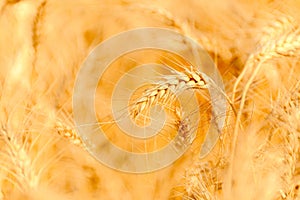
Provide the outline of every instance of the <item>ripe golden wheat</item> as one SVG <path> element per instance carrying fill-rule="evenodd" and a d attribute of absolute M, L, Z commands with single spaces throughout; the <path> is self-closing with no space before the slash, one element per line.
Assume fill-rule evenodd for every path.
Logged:
<path fill-rule="evenodd" d="M 299 2 L 295 1 L 268 0 L 251 1 L 241 0 L 184 1 L 174 0 L 157 1 L 115 0 L 88 0 L 62 1 L 52 0 L 38 1 L 16 0 L 2 0 L 0 4 L 0 99 L 0 200 L 29 199 L 37 200 L 44 199 L 171 199 L 270 200 L 300 200 L 300 68 L 299 55 L 300 51 Z M 159 83 L 153 84 L 131 99 L 128 109 L 133 119 L 141 117 L 143 122 L 153 104 L 161 104 L 175 115 L 176 120 L 173 124 L 181 139 L 176 145 L 183 145 L 191 139 L 195 141 L 187 153 L 172 165 L 156 172 L 138 175 L 120 173 L 105 166 L 95 160 L 85 149 L 72 118 L 72 92 L 77 73 L 84 59 L 97 44 L 114 34 L 134 28 L 146 26 L 171 28 L 198 41 L 212 57 L 222 76 L 229 106 L 226 114 L 226 122 L 218 143 L 208 156 L 199 160 L 198 153 L 211 118 L 209 110 L 211 106 L 209 100 L 198 98 L 199 105 L 202 109 L 200 126 L 196 135 L 189 135 L 192 129 L 190 119 L 182 117 L 184 110 L 178 109 L 175 93 L 187 89 L 196 89 L 202 95 L 207 83 L 201 75 L 188 67 L 171 75 L 163 76 Z M 131 142 L 116 134 L 115 141 L 121 144 Z M 115 129 L 111 128 L 112 132 L 120 133 Z"/>

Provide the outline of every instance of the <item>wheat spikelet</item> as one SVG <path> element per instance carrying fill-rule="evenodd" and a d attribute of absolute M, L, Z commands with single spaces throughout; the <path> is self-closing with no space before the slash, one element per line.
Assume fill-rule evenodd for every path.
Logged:
<path fill-rule="evenodd" d="M 24 191 L 28 189 L 28 187 L 32 188 L 36 188 L 38 185 L 38 179 L 37 175 L 31 166 L 33 161 L 30 156 L 25 145 L 19 140 L 21 139 L 11 134 L 10 135 L 8 130 L 2 127 L 0 135 L 0 139 L 4 140 L 3 150 L 1 153 L 1 157 L 4 158 L 5 162 L 1 163 L 0 171 L 5 172 L 6 176 L 6 180 L 8 180 L 15 187 L 19 189 L 19 191 Z"/>
<path fill-rule="evenodd" d="M 57 121 L 55 124 L 55 129 L 56 129 L 58 134 L 65 138 L 69 141 L 74 144 L 82 147 L 82 141 L 74 129 L 64 124 L 60 121 Z"/>
<path fill-rule="evenodd" d="M 191 127 L 191 122 L 189 117 L 187 117 L 182 120 L 178 120 L 178 139 L 175 144 L 179 146 L 186 146 L 187 144 L 191 144 L 194 138 L 194 135 L 191 135 L 192 128 Z"/>
<path fill-rule="evenodd" d="M 224 162 L 223 158 L 218 158 L 216 163 L 211 161 L 207 161 L 202 163 L 198 163 L 185 172 L 185 176 L 186 182 L 185 180 L 184 186 L 185 194 L 184 199 L 199 199 L 207 200 L 218 199 L 220 193 L 222 189 L 222 177 L 221 175 L 226 167 L 226 162 Z"/>
<path fill-rule="evenodd" d="M 284 154 L 282 166 L 285 166 L 281 177 L 284 184 L 284 188 L 282 188 L 282 197 L 287 198 L 294 199 L 297 194 L 296 193 L 297 184 L 300 182 L 300 178 L 295 178 L 297 174 L 297 166 L 299 162 L 300 138 L 300 128 L 299 124 L 300 116 L 300 111 L 299 107 L 300 103 L 300 89 L 299 91 L 300 81 L 296 85 L 290 88 L 286 89 L 286 94 L 282 96 L 281 101 L 278 105 L 274 114 L 277 122 L 275 126 L 277 129 L 282 130 L 282 135 L 284 147 Z"/>

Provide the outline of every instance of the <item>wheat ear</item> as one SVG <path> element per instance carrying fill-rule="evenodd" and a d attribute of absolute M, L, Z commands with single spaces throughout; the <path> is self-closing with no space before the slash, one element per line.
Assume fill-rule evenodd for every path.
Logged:
<path fill-rule="evenodd" d="M 283 197 L 288 198 L 288 197 L 293 198 L 295 194 L 295 188 L 297 184 L 294 179 L 296 173 L 297 163 L 299 162 L 300 138 L 299 129 L 300 111 L 299 107 L 300 101 L 300 81 L 298 81 L 294 87 L 288 89 L 287 95 L 283 95 L 282 102 L 276 109 L 277 113 L 275 113 L 276 125 L 278 129 L 287 129 L 283 131 L 284 147 L 285 152 L 282 165 L 286 165 L 285 170 L 282 176 L 282 178 L 286 186 L 285 190 L 282 191 Z"/>
<path fill-rule="evenodd" d="M 131 113 L 134 119 L 141 113 L 146 110 L 154 104 L 159 103 L 157 102 L 162 101 L 164 106 L 168 101 L 171 102 L 175 98 L 174 94 L 179 94 L 185 90 L 192 89 L 202 89 L 207 88 L 207 83 L 201 75 L 201 73 L 195 70 L 191 69 L 191 70 L 187 69 L 183 72 L 179 72 L 174 70 L 172 75 L 167 75 L 163 76 L 161 80 L 153 87 L 144 91 L 142 96 L 136 100 L 132 106 Z"/>
<path fill-rule="evenodd" d="M 269 34 L 263 37 L 262 37 L 258 44 L 259 49 L 249 57 L 247 61 L 243 70 L 235 82 L 233 89 L 232 96 L 232 100 L 234 103 L 237 88 L 244 77 L 245 77 L 246 73 L 252 70 L 254 65 L 256 65 L 262 61 L 264 62 L 270 59 L 279 57 L 284 56 L 294 56 L 299 53 L 300 45 L 300 40 L 299 29 L 295 29 L 294 21 L 288 16 L 284 16 L 274 21 L 270 28 L 266 28 L 264 32 Z"/>

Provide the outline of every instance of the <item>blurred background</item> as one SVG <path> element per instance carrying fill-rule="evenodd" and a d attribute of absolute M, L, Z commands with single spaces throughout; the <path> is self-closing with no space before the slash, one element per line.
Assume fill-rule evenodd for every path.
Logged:
<path fill-rule="evenodd" d="M 299 156 L 300 114 L 299 103 L 300 99 L 299 78 L 300 73 L 299 60 L 300 37 L 299 32 L 299 1 L 263 0 L 254 1 L 240 0 L 188 0 L 184 1 L 174 0 L 152 1 L 140 0 L 0 0 L 0 196 L 0 200 L 28 199 L 32 200 L 51 199 L 185 199 L 277 199 L 299 199 L 300 167 Z M 228 109 L 226 123 L 218 143 L 211 153 L 202 160 L 197 156 L 203 137 L 202 133 L 208 128 L 210 116 L 205 111 L 210 109 L 211 105 L 205 93 L 198 96 L 202 116 L 198 134 L 198 139 L 183 157 L 170 166 L 159 171 L 145 174 L 128 174 L 113 170 L 95 160 L 84 148 L 73 121 L 72 96 L 77 73 L 85 59 L 96 45 L 118 33 L 140 27 L 156 27 L 169 28 L 194 39 L 208 52 L 222 76 L 228 101 Z M 105 88 L 100 85 L 104 83 L 99 81 L 98 91 L 99 99 L 111 91 L 120 73 L 129 66 L 147 61 L 174 64 L 174 57 L 157 51 L 135 53 L 115 63 L 118 74 L 113 71 L 107 72 L 107 77 L 112 83 Z M 123 138 L 113 133 L 111 140 L 125 148 Z M 101 100 L 94 105 L 101 115 L 107 116 Z M 166 128 L 168 134 L 174 134 L 175 128 L 171 127 L 172 132 Z"/>

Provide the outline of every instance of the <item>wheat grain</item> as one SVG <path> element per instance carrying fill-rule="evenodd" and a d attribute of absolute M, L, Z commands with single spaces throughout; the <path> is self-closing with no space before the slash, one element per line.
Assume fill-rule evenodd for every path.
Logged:
<path fill-rule="evenodd" d="M 79 146 L 82 146 L 82 142 L 80 138 L 77 134 L 75 130 L 59 121 L 57 121 L 55 125 L 55 129 L 57 130 L 58 134 L 62 136 L 68 140 L 72 143 Z"/>
<path fill-rule="evenodd" d="M 177 128 L 178 132 L 178 136 L 179 137 L 175 138 L 175 148 L 184 148 L 191 144 L 194 140 L 196 136 L 196 135 L 194 132 L 197 127 L 192 126 L 193 123 L 192 122 L 190 118 L 191 114 L 185 117 L 181 117 L 183 116 L 182 112 L 177 116 L 179 116 L 177 121 L 176 121 L 175 125 Z"/>
<path fill-rule="evenodd" d="M 178 122 L 178 141 L 176 141 L 176 144 L 180 146 L 186 145 L 187 142 L 190 143 L 192 142 L 193 138 L 190 133 L 191 133 L 190 121 L 189 118 L 186 118 L 186 119 L 179 121 Z"/>

